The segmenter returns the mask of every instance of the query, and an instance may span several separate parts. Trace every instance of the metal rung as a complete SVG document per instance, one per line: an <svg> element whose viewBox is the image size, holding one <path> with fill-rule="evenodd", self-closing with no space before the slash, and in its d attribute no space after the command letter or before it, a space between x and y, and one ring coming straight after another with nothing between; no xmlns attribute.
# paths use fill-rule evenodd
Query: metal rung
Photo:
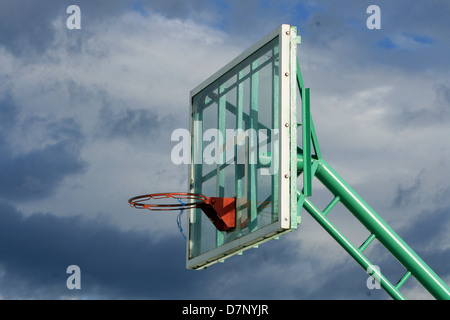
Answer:
<svg viewBox="0 0 450 320"><path fill-rule="evenodd" d="M398 290L401 286L402 286L411 275L412 273L409 271L408 270L398 282L395 286Z"/></svg>
<svg viewBox="0 0 450 320"><path fill-rule="evenodd" d="M376 237L375 234L371 234L363 243L358 249L358 251L362 253L368 246Z"/></svg>
<svg viewBox="0 0 450 320"><path fill-rule="evenodd" d="M335 196L335 197L327 206L323 211L322 213L324 217L329 213L336 204L340 201L340 197L339 196Z"/></svg>
<svg viewBox="0 0 450 320"><path fill-rule="evenodd" d="M371 234L359 249L355 246L324 216L327 212L328 208L323 213L314 206L308 197L304 198L303 207L365 270L373 264L362 253L375 237L389 252L394 257L404 266L406 270L411 271L414 277L431 295L437 299L450 300L450 288L412 249L349 185L322 159L318 159L319 166L314 176L319 181L335 196L339 196L342 203L353 215ZM404 299L404 297L399 291L397 287L401 287L410 275L408 271L398 283L396 287L382 275L380 282L381 286L389 295L395 299ZM331 202L329 206L330 208L337 199Z"/></svg>
<svg viewBox="0 0 450 320"><path fill-rule="evenodd" d="M404 297L394 285L390 283L388 279L380 272L375 268L373 268L373 264L341 233L327 218L323 216L322 212L316 207L312 203L309 198L305 198L304 207L306 210L341 246L344 250L348 252L366 271L370 268L372 268L379 278L379 282L381 286L389 295L395 299L404 300Z"/></svg>

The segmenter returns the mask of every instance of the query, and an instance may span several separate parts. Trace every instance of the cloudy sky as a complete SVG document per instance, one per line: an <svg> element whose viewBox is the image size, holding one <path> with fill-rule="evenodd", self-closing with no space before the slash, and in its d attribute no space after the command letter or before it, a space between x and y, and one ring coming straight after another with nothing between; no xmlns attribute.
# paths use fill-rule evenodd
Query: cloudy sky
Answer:
<svg viewBox="0 0 450 320"><path fill-rule="evenodd" d="M176 213L151 214L130 208L126 200L135 195L163 191L186 191L188 166L171 164L170 153L174 143L169 139L173 130L188 127L189 91L217 70L282 23L296 25L302 40L298 53L305 85L311 88L312 114L324 158L403 238L446 283L450 283L450 87L450 19L449 1L383 1L205 0L191 1L169 0L63 0L1 0L0 7L0 298L12 299L390 299L382 290L368 290L367 275L306 212L302 212L302 224L299 230L202 271L185 269L185 242L176 225ZM369 257L394 284L405 271L378 243L367 250ZM357 246L368 235L340 208L329 217ZM401 290L408 299L429 299L429 294L411 277ZM81 290L68 290L66 267L77 264L81 270ZM381 30L367 29L367 6L374 4L381 8ZM67 7L74 4L81 8L81 30L66 27ZM313 200L320 206L328 201L321 186L315 184Z"/></svg>

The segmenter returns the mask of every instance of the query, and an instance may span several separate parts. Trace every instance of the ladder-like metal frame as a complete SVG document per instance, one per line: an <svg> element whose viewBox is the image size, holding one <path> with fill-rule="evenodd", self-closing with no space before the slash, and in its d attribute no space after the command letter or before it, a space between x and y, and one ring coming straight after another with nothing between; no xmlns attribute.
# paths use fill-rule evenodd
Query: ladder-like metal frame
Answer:
<svg viewBox="0 0 450 320"><path fill-rule="evenodd" d="M304 86L299 65L297 61L297 82L302 102L302 148L298 148L297 161L297 176L303 175L303 189L297 191L298 197L298 216L303 207L365 270L371 270L374 278L393 299L405 299L399 289L412 274L422 286L436 299L450 300L450 289L447 285L400 237L334 170L329 165L322 157L310 112L310 90ZM351 243L336 226L331 223L327 216L339 201L345 206L370 233L369 237L358 247ZM406 268L406 272L396 284L392 284L372 263L363 253L375 238ZM319 210L308 197L312 195L312 180L314 176L334 195L333 199L323 211ZM312 147L316 153L312 155Z"/></svg>

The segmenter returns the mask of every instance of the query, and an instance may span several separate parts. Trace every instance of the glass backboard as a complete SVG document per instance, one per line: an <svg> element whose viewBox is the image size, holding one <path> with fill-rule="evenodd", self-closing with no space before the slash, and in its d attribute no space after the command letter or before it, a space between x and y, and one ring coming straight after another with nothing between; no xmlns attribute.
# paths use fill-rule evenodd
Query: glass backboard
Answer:
<svg viewBox="0 0 450 320"><path fill-rule="evenodd" d="M201 269L295 229L297 225L297 129L296 110L297 106L296 59L297 39L296 28L288 25L282 25L255 44L194 89L190 93L191 157L189 176L189 191L211 197L232 197L236 199L236 223L232 230L218 231L201 209L190 209L187 248L187 268Z"/></svg>

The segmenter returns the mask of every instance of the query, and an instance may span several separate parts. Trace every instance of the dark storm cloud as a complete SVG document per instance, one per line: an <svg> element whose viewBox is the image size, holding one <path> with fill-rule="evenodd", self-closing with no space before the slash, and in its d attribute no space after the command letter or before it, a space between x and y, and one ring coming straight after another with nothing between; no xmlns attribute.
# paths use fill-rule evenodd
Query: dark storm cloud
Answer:
<svg viewBox="0 0 450 320"><path fill-rule="evenodd" d="M83 141L83 137L77 124L71 119L64 119L57 123L48 123L46 129L49 141L55 141L25 153L17 155L12 154L13 143L6 137L0 136L0 150L3 151L0 160L0 198L16 200L23 200L40 198L45 197L53 193L60 183L66 176L81 173L85 168L86 164L81 158L79 152ZM0 117L1 122L5 121L3 113Z"/></svg>
<svg viewBox="0 0 450 320"><path fill-rule="evenodd" d="M309 45L320 44L325 46L338 39L344 39L350 36L356 41L361 40L362 47L366 46L363 40L369 40L371 44L382 43L383 39L390 39L392 45L399 46L393 38L399 34L403 34L414 41L427 45L431 43L442 47L448 39L449 20L447 14L450 10L450 5L444 1L436 1L432 7L408 1L396 1L394 5L391 1L377 1L382 10L382 29L369 33L365 25L368 15L365 10L372 3L368 1L331 2L327 1L305 1L300 3L291 1L262 2L257 0L243 1L208 1L204 0L190 1L168 0L153 1L135 0L111 0L106 3L100 0L57 1L53 0L34 1L30 0L15 1L5 0L0 3L0 45L17 55L27 55L33 52L42 53L54 41L55 31L52 24L55 20L60 22L59 26L65 28L65 23L69 15L65 12L69 5L75 4L80 7L82 15L82 28L86 34L96 22L119 15L128 10L137 12L145 16L150 12L155 12L169 18L189 19L193 18L202 23L223 29L229 33L252 39L270 31L283 22L298 26L302 33L308 40ZM76 32L67 32L67 37L77 37ZM433 16L433 23L429 23L429 16ZM400 55L397 61L402 62ZM381 51L372 54L382 54ZM424 59L425 64L430 59ZM208 17L209 12L213 17Z"/></svg>
<svg viewBox="0 0 450 320"><path fill-rule="evenodd" d="M181 236L156 238L149 232L122 231L101 218L87 220L79 217L58 217L52 214L36 213L26 217L10 205L0 201L0 270L2 287L0 293L5 298L57 298L65 296L78 298L139 299L281 299L298 295L299 298L305 297L305 291L288 285L292 276L279 271L296 262L292 247L285 241L275 241L249 253L245 253L245 257L235 257L205 270L197 271L185 269L185 243ZM77 291L66 289L66 267L75 264L81 268L81 290ZM267 267L278 272L264 272Z"/></svg>
<svg viewBox="0 0 450 320"><path fill-rule="evenodd" d="M157 240L148 232L136 231L122 231L99 217L89 220L78 217L57 217L53 214L36 213L26 217L5 202L0 202L0 241L1 295L6 298L58 298L63 296L83 298L96 297L135 299L335 299L390 299L383 290L369 290L366 285L368 275L335 243L331 244L347 258L338 262L323 256L319 252L299 253L301 245L285 238L278 241L272 241L248 252L202 271L185 270L185 243L181 237L164 237ZM450 250L427 250L428 244L438 241L446 235L446 227L440 227L440 219L444 219L448 208L417 220L406 230L400 233L440 276L447 276L446 263L450 257ZM372 250L370 258L394 282L402 275L401 268L380 245ZM81 290L73 291L66 289L66 267L75 264L81 268ZM329 264L326 274L312 273L302 268L306 265ZM304 272L311 273L306 282L297 281L298 277L304 277Z"/></svg>
<svg viewBox="0 0 450 320"><path fill-rule="evenodd" d="M63 0L42 0L38 1L30 0L23 0L19 1L11 0L3 0L0 4L0 46L5 48L16 56L25 57L40 55L48 49L52 44L55 38L55 29L53 25L54 21L59 21L59 26L66 29L66 20L71 15L66 12L68 6L75 4L79 6L81 10L82 27L88 30L94 21L120 14L126 8L126 4L131 2L124 0L111 0L107 2L99 0L79 0L75 1ZM77 40L78 46L80 39L76 32L67 32L67 36Z"/></svg>
<svg viewBox="0 0 450 320"><path fill-rule="evenodd" d="M286 280L286 275L278 273L268 276L263 271L262 265L274 265L279 268L294 261L285 253L293 248L280 241L250 254L244 259L237 257L226 262L201 271L187 270L185 266L185 243L181 236L155 239L151 233L139 231L122 231L101 218L87 220L79 217L58 217L49 213L36 213L26 217L10 205L0 201L0 280L2 284L0 294L6 299L17 298L52 299L61 297L123 299L246 299L250 298L261 299L273 297L273 291L280 278ZM76 264L81 268L81 290L68 290L66 286L66 267ZM276 298L289 297L291 290L284 288ZM251 285L242 286L242 277Z"/></svg>
<svg viewBox="0 0 450 320"><path fill-rule="evenodd" d="M406 206L411 205L414 201L418 201L418 196L420 193L422 186L422 177L425 171L423 169L417 176L414 180L413 184L410 186L404 186L400 185L397 187L397 191L393 201L392 208L401 208L402 206Z"/></svg>
<svg viewBox="0 0 450 320"><path fill-rule="evenodd" d="M103 107L100 112L99 122L97 131L99 135L108 139L113 138L138 139L148 139L148 137L154 137L164 131L173 126L174 120L169 116L161 116L151 109L135 109L125 108L119 111L115 112L106 107Z"/></svg>
<svg viewBox="0 0 450 320"><path fill-rule="evenodd" d="M194 281L199 274L187 271L184 267L184 256L185 244L182 238L165 238L157 242L147 233L139 232L123 232L101 219L91 220L84 220L78 217L57 217L51 214L38 213L25 217L8 204L0 201L0 267L2 274L0 293L5 298L58 298L62 296L124 298L187 298L191 289L195 288ZM81 268L81 290L68 290L66 286L66 267L75 264ZM26 290L17 290L25 286Z"/></svg>
<svg viewBox="0 0 450 320"><path fill-rule="evenodd" d="M80 7L81 15L81 27L85 35L96 31L92 29L96 22L101 21L106 18L113 18L127 10L137 11L145 16L148 10L156 11L168 17L187 18L194 11L198 11L211 1L184 1L172 0L168 1L116 0L110 0L106 2L102 0L79 0L75 1L67 0L42 0L38 1L30 0L2 0L0 4L0 45L16 56L29 58L35 55L41 56L54 42L56 31L52 23L57 22L57 26L66 29L66 21L70 15L66 11L68 6L75 4ZM80 36L80 32L67 30L66 34L72 41L72 49L79 49L83 40Z"/></svg>
<svg viewBox="0 0 450 320"><path fill-rule="evenodd" d="M8 89L5 95L0 101L0 131L3 134L7 134L8 130L9 130L14 126L18 112L18 108L15 103ZM3 86L5 83L3 81Z"/></svg>
<svg viewBox="0 0 450 320"><path fill-rule="evenodd" d="M439 276L444 277L449 276L450 272L449 268L450 256L450 248L447 246L442 246L442 244L447 242L448 236L448 215L450 211L450 207L443 207L432 211L428 210L424 211L414 219L411 224L399 230L399 233L405 240L419 255Z"/></svg>
<svg viewBox="0 0 450 320"><path fill-rule="evenodd" d="M323 278L318 274L316 274L317 278L316 281L312 280L306 295L302 292L302 288L297 288L296 291L300 299L315 300L373 300L380 300L391 299L383 289L370 289L367 287L367 283L369 276L349 255L342 263L335 264ZM342 255L348 255L342 248L337 248L337 250L342 251ZM327 281L320 281L325 279Z"/></svg>
<svg viewBox="0 0 450 320"><path fill-rule="evenodd" d="M422 107L416 110L410 110L406 107L400 108L400 109L392 120L405 126L430 125L444 123L450 120L450 87L444 84L434 85L435 97L430 100L429 104Z"/></svg>
<svg viewBox="0 0 450 320"><path fill-rule="evenodd" d="M29 49L33 51L42 52L53 38L53 32L51 22L52 19L58 11L58 7L53 4L56 2L46 1L37 1L29 0L19 1L7 0L0 3L0 46L4 47L16 55L27 54Z"/></svg>

